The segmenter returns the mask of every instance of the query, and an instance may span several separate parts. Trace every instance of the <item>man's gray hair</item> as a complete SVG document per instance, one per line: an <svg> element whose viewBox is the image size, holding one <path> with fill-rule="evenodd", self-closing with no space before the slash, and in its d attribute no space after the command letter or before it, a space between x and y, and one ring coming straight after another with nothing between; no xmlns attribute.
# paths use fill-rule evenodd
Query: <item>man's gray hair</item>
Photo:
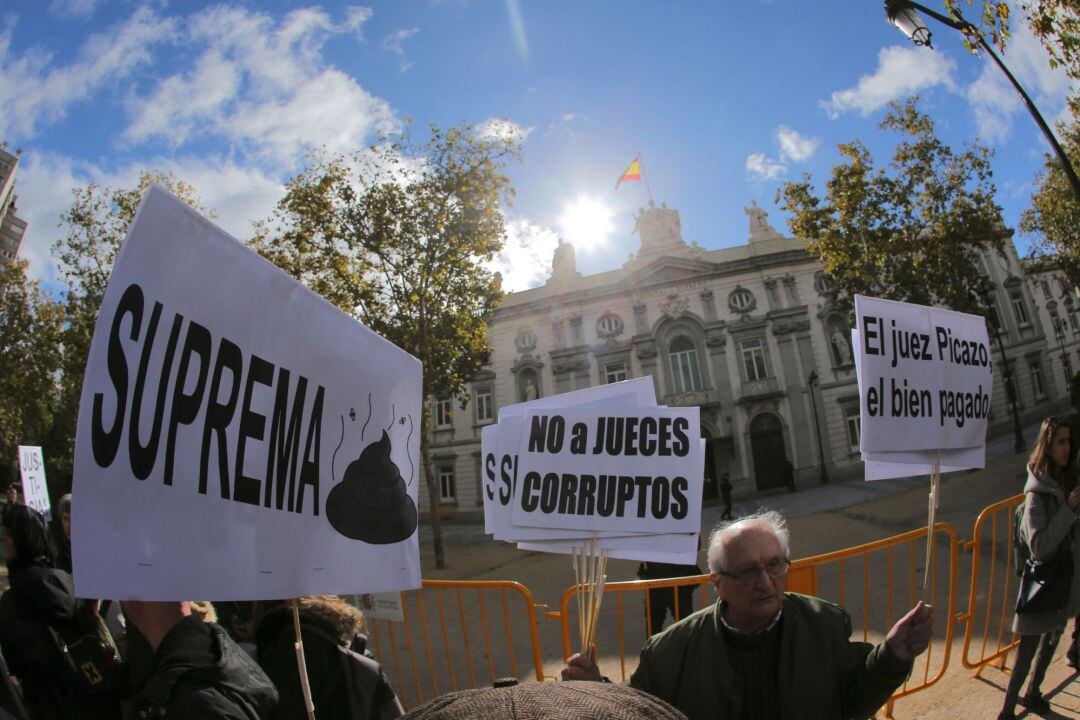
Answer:
<svg viewBox="0 0 1080 720"><path fill-rule="evenodd" d="M725 566L723 541L726 536L748 524L755 524L762 525L774 535L785 557L790 557L789 533L785 518L777 511L760 510L755 513L735 520L723 522L716 527L710 535L707 553L708 566L712 573L719 573Z"/></svg>

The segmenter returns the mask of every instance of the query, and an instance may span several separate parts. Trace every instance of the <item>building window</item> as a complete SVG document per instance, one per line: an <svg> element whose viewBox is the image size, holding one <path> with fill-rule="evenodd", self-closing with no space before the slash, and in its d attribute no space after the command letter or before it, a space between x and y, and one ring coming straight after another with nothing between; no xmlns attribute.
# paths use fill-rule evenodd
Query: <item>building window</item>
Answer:
<svg viewBox="0 0 1080 720"><path fill-rule="evenodd" d="M764 345L761 338L750 339L740 342L740 348L746 376L746 380L750 381L755 380L765 379L767 375L764 352Z"/></svg>
<svg viewBox="0 0 1080 720"><path fill-rule="evenodd" d="M1048 301L1052 297L1050 288L1049 284L1047 280L1044 279L1040 281L1044 296Z"/></svg>
<svg viewBox="0 0 1080 720"><path fill-rule="evenodd" d="M1036 398L1043 398L1045 394L1041 372L1038 364L1030 364L1030 373L1033 391Z"/></svg>
<svg viewBox="0 0 1080 720"><path fill-rule="evenodd" d="M456 502L456 486L453 466L448 465L438 467L439 493L439 501L442 503L452 503Z"/></svg>
<svg viewBox="0 0 1080 720"><path fill-rule="evenodd" d="M448 398L436 400L434 409L435 413L435 426L438 428L448 428L452 426L452 400Z"/></svg>
<svg viewBox="0 0 1080 720"><path fill-rule="evenodd" d="M860 411L858 407L854 407L845 409L845 422L849 447L849 452L854 453L860 452L861 434L861 422Z"/></svg>
<svg viewBox="0 0 1080 720"><path fill-rule="evenodd" d="M1071 328L1074 333L1080 332L1080 314L1077 313L1077 311L1069 309L1069 320Z"/></svg>
<svg viewBox="0 0 1080 720"><path fill-rule="evenodd" d="M626 364L623 362L611 363L604 366L604 382L607 384L624 381L626 380L628 376Z"/></svg>
<svg viewBox="0 0 1080 720"><path fill-rule="evenodd" d="M1029 317L1021 294L1013 294L1011 297L1014 314L1019 325L1022 326L1029 325L1030 323Z"/></svg>
<svg viewBox="0 0 1080 720"><path fill-rule="evenodd" d="M669 350L669 359L673 385L675 394L680 394L700 390L702 385L697 353L696 349L691 341L684 336L680 336L671 343Z"/></svg>
<svg viewBox="0 0 1080 720"><path fill-rule="evenodd" d="M476 391L476 418L478 423L485 423L490 422L494 419L493 406L493 394L491 388L486 387Z"/></svg>

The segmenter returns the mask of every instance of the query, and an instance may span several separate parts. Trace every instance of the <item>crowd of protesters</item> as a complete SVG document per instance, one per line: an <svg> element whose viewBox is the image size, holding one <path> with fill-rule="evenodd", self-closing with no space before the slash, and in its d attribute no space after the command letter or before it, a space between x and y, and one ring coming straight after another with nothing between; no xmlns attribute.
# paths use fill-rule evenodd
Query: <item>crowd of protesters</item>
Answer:
<svg viewBox="0 0 1080 720"><path fill-rule="evenodd" d="M880 645L850 641L851 620L841 606L784 591L790 558L787 526L780 514L767 511L724 523L709 537L708 564L718 601L659 632L676 593L651 593L653 631L627 689L612 690L592 681L603 680L593 653L572 656L562 670L563 682L534 689L511 687L441 696L411 712L409 718L550 717L548 710L583 708L573 717L742 718L814 717L869 718L908 676L916 656L926 650L932 630L932 608L920 604L896 623ZM223 718L234 720L305 718L309 710L295 652L294 607L285 601L201 603L121 601L122 620L109 627L110 604L76 598L71 573L71 496L60 498L52 527L10 489L2 516L9 589L0 598L0 720L61 720L84 718ZM1032 584L1024 578L1013 627L1021 641L999 720L1014 719L1017 702L1041 715L1050 709L1039 687L1068 620L1080 614L1080 496L1075 475L1076 453L1069 425L1057 418L1046 419L1028 462L1024 502L1016 519L1025 572L1054 560L1061 569L1054 598L1024 599ZM306 596L294 604L307 666L308 691L320 720L381 720L403 716L403 709L378 662L367 652L362 612L338 596ZM1067 660L1071 667L1080 665L1076 622ZM649 577L679 574L650 564L638 570ZM677 604L690 612L689 595ZM676 568L695 575L695 566ZM1031 671L1026 694L1019 694Z"/></svg>
<svg viewBox="0 0 1080 720"><path fill-rule="evenodd" d="M9 588L0 598L0 720L65 720L119 718L266 720L299 719L307 716L295 654L292 609L284 602L220 602L221 624L213 603L124 601L119 603L123 619L111 631L106 619L112 604L76 598L71 574L70 495L57 503L55 524L47 523L41 514L18 501L17 490L10 490L2 517ZM298 613L310 683L311 698L321 720L385 720L404 713L380 665L367 652L362 613L337 596L308 596L298 600Z"/></svg>

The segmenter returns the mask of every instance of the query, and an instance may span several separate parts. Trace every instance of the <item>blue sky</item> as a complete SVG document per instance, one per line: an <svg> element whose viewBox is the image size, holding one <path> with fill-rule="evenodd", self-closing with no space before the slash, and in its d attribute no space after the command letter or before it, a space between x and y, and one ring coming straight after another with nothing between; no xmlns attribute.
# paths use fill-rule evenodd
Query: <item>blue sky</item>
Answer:
<svg viewBox="0 0 1080 720"><path fill-rule="evenodd" d="M576 239L578 268L587 274L619 267L636 248L632 213L647 200L644 183L613 184L638 152L654 198L680 211L684 238L711 249L747 242L745 207L755 200L785 234L787 221L774 204L776 188L807 171L820 183L838 159L835 145L858 137L884 162L895 138L876 129L889 100L919 92L943 139L957 147L977 139L993 148L998 199L1012 228L1025 207L1046 146L1032 120L992 62L966 53L956 32L930 22L937 50L915 47L885 21L879 0L756 0L716 3L574 0L400 0L363 6L327 3L300 8L287 2L135 2L128 0L15 1L0 12L0 136L24 153L18 181L20 213L31 222L23 248L35 275L51 282L56 277L49 255L60 212L70 204L70 188L90 182L130 186L143 168L169 169L196 187L227 231L248 238L252 221L266 218L311 148L346 151L369 143L378 131L399 128L405 116L445 126L462 121L523 137L523 163L509 168L518 196L506 211L510 238L500 265L512 290L542 282L558 235L577 236L581 224L564 225L569 207L607 208L611 229ZM1063 116L1069 84L1015 14L1015 34L1005 58L1050 121Z"/></svg>

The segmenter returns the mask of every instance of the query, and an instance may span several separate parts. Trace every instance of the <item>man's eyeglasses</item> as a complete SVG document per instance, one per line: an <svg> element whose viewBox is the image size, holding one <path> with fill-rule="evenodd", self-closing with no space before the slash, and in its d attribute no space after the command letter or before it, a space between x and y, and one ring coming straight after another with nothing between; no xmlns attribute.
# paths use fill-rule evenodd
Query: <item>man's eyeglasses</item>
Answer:
<svg viewBox="0 0 1080 720"><path fill-rule="evenodd" d="M734 581L737 585L746 586L753 584L758 578L763 570L770 578L777 579L786 575L792 562L785 558L776 558L763 565L759 565L736 573L730 573L722 571L718 572L719 575L726 577Z"/></svg>

